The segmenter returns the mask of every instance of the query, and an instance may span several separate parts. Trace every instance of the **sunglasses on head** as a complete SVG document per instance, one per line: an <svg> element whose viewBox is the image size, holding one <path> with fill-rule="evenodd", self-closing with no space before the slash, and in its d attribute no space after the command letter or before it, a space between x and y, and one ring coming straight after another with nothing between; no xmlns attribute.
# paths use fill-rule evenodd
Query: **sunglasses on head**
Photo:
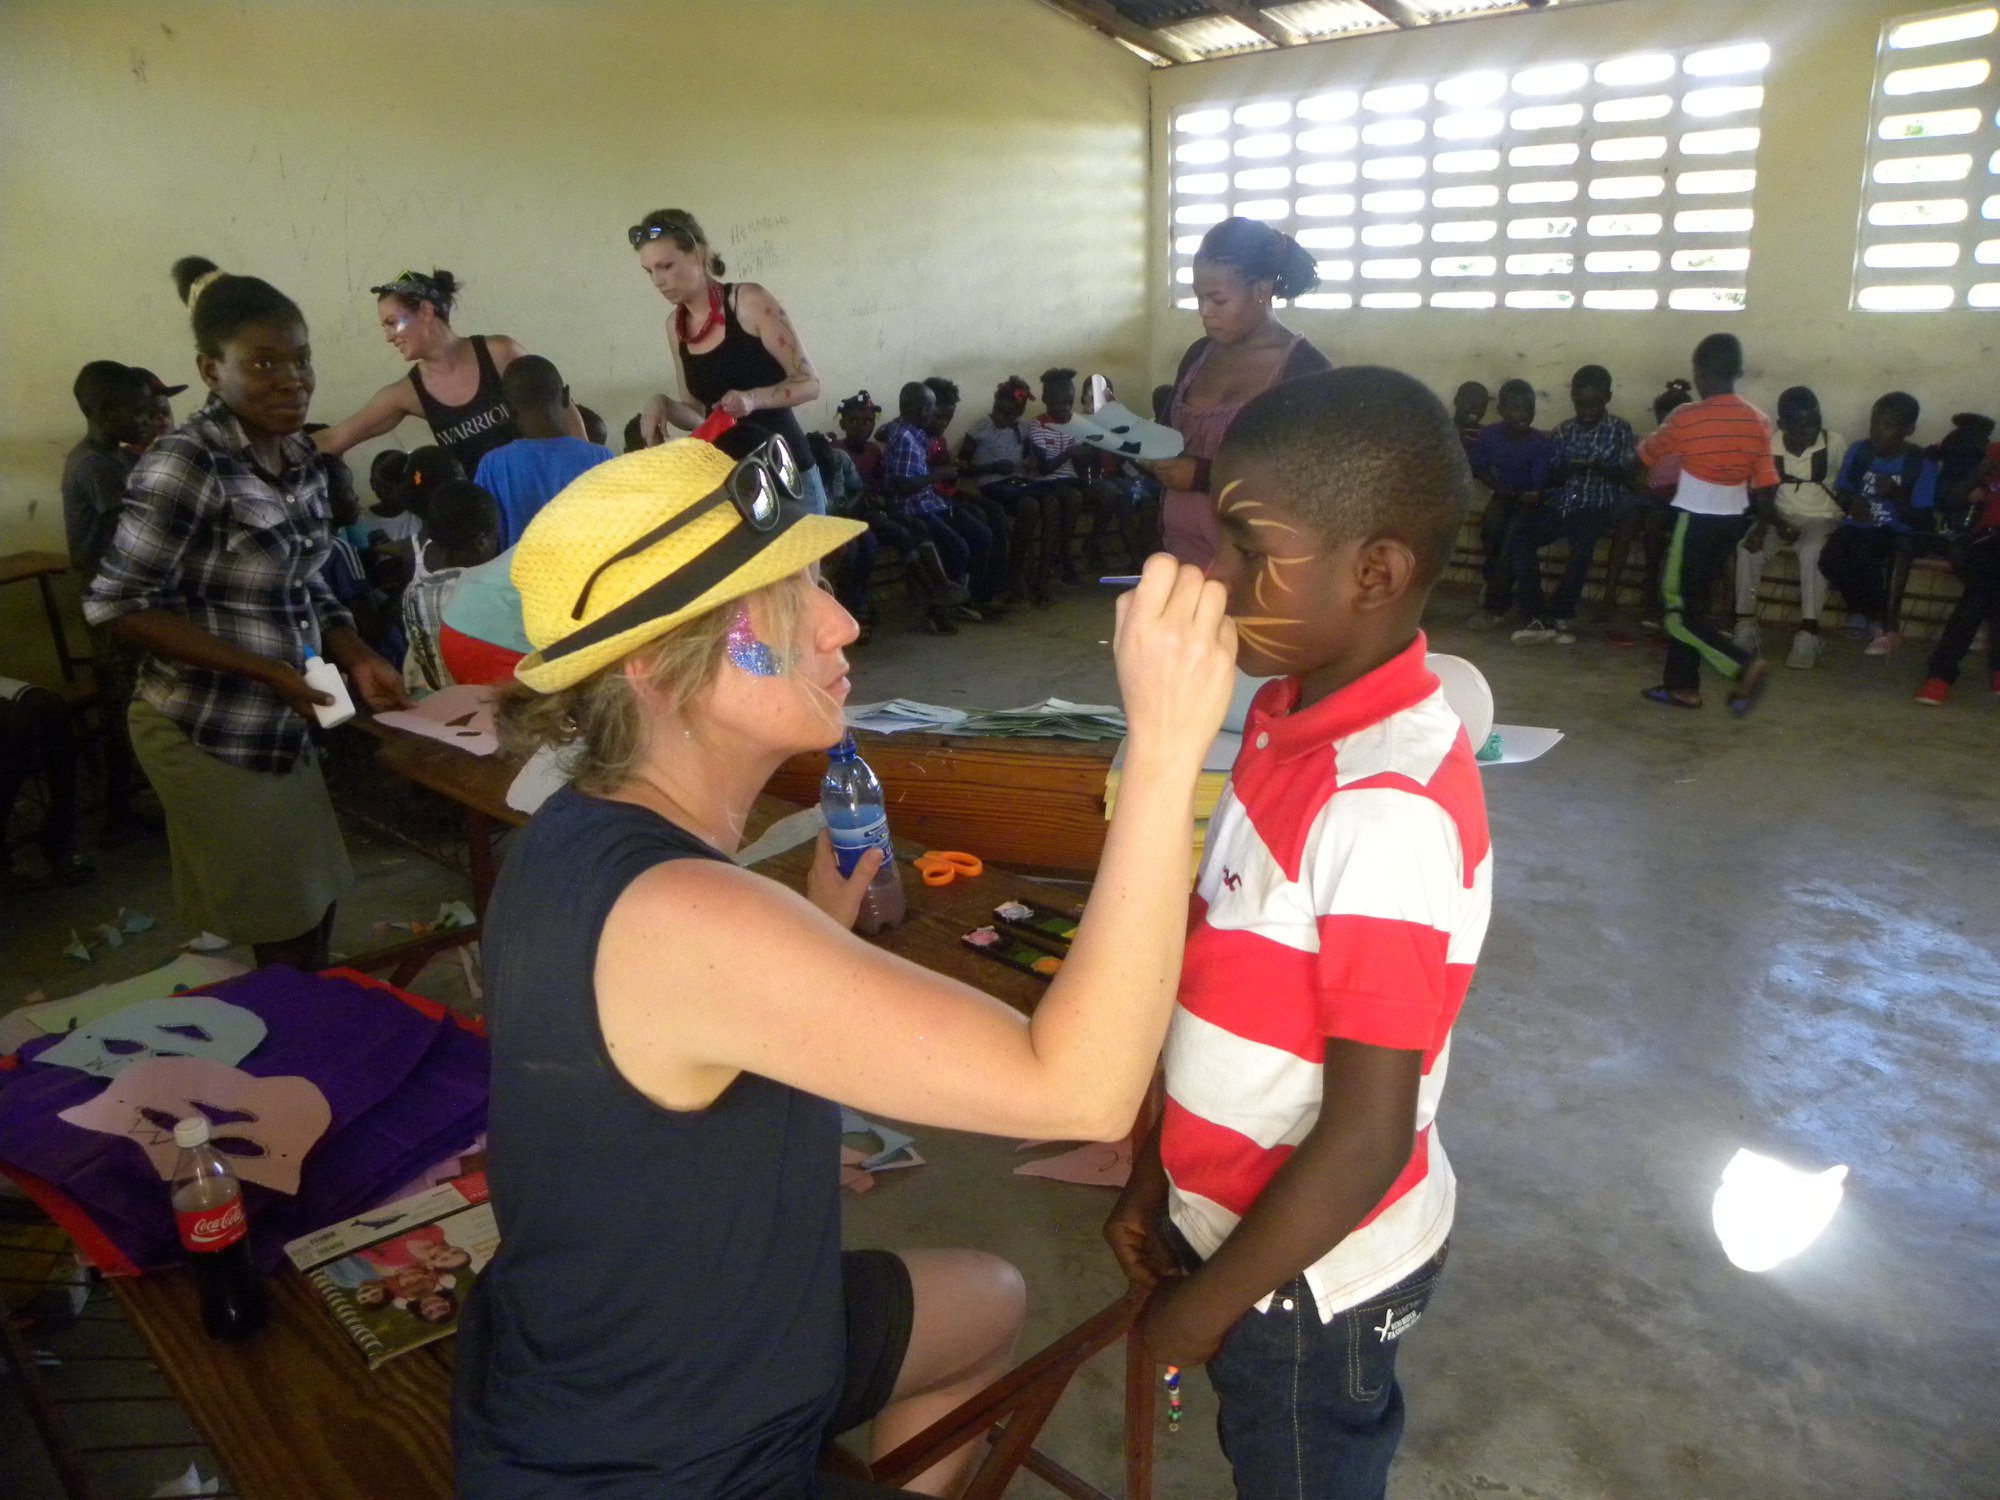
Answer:
<svg viewBox="0 0 2000 1500"><path fill-rule="evenodd" d="M666 521L631 542L600 564L585 580L572 611L572 620L582 620L595 582L611 566L645 552L725 503L732 505L750 533L769 533L778 527L785 503L799 503L805 496L804 478L790 449L775 433L766 437L736 464L718 487ZM645 596L652 596L700 561L699 556L646 589Z"/></svg>
<svg viewBox="0 0 2000 1500"><path fill-rule="evenodd" d="M628 238L632 247L636 249L647 243L679 232L677 226L669 224L639 224L628 228Z"/></svg>

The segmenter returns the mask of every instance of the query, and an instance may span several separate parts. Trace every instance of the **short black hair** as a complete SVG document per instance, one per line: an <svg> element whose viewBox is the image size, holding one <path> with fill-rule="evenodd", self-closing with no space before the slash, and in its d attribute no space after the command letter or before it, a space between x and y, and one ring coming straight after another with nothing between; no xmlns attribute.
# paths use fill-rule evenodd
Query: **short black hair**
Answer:
<svg viewBox="0 0 2000 1500"><path fill-rule="evenodd" d="M1383 367L1353 366L1303 377L1275 385L1246 404L1225 436L1216 460L1259 463L1272 473L1287 504L1334 545L1386 536L1405 542L1417 557L1419 587L1431 585L1447 564L1471 501L1471 474L1451 412L1426 386L1407 374Z"/></svg>
<svg viewBox="0 0 2000 1500"><path fill-rule="evenodd" d="M935 406L935 392L922 381L911 381L904 384L899 391L899 410L910 407Z"/></svg>
<svg viewBox="0 0 2000 1500"><path fill-rule="evenodd" d="M1484 383L1477 380L1468 380L1461 383L1454 394L1454 401L1461 399L1472 393L1477 393L1482 399L1491 395Z"/></svg>
<svg viewBox="0 0 2000 1500"><path fill-rule="evenodd" d="M271 284L259 278L222 273L213 261L195 255L176 260L170 272L182 301L188 305L197 352L204 356L220 358L223 344L245 326L288 319L305 327L305 319L297 304Z"/></svg>
<svg viewBox="0 0 2000 1500"><path fill-rule="evenodd" d="M140 371L115 361L95 360L83 366L73 382L73 395L79 408L86 417L93 417L121 402L150 401L151 385Z"/></svg>
<svg viewBox="0 0 2000 1500"><path fill-rule="evenodd" d="M1612 385L1612 376L1607 368L1598 364L1587 364L1578 368L1574 373L1571 380L1572 387L1579 386L1601 387L1608 391Z"/></svg>
<svg viewBox="0 0 2000 1500"><path fill-rule="evenodd" d="M1696 370L1734 381L1742 376L1744 367L1744 351L1740 340L1734 334L1716 333L1704 337L1695 348L1692 363Z"/></svg>
<svg viewBox="0 0 2000 1500"><path fill-rule="evenodd" d="M1074 385L1078 372L1072 368L1056 367L1045 370L1040 377L1040 381L1043 386L1066 384Z"/></svg>
<svg viewBox="0 0 2000 1500"><path fill-rule="evenodd" d="M923 383L931 389L940 407L955 407L960 404L961 394L959 386L950 379L940 376L932 376L925 379Z"/></svg>
<svg viewBox="0 0 2000 1500"><path fill-rule="evenodd" d="M579 404L577 408L584 430L586 440L604 446L608 445L609 432L604 418L593 409Z"/></svg>
<svg viewBox="0 0 2000 1500"><path fill-rule="evenodd" d="M645 445L641 428L642 414L635 414L624 427L623 434L624 452L629 453L642 449Z"/></svg>
<svg viewBox="0 0 2000 1500"><path fill-rule="evenodd" d="M560 409L565 405L566 386L561 373L551 360L539 355L522 354L511 362L501 376L502 396L508 406L516 410L537 410Z"/></svg>
<svg viewBox="0 0 2000 1500"><path fill-rule="evenodd" d="M500 523L498 503L489 492L470 480L454 479L442 483L429 497L423 520L429 539L449 548L464 547L484 536L498 535Z"/></svg>
<svg viewBox="0 0 2000 1500"><path fill-rule="evenodd" d="M1676 378L1668 381L1662 391L1653 401L1653 409L1656 421L1663 421L1668 413L1693 400L1692 386L1686 379Z"/></svg>
<svg viewBox="0 0 2000 1500"><path fill-rule="evenodd" d="M1792 417L1810 414L1817 416L1821 410L1820 400L1811 388L1801 385L1786 388L1779 396L1776 405L1778 420L1782 422Z"/></svg>
<svg viewBox="0 0 2000 1500"><path fill-rule="evenodd" d="M1913 429L1920 420L1921 408L1919 400L1912 394L1901 391L1892 391L1881 396L1874 404L1873 411L1895 417Z"/></svg>
<svg viewBox="0 0 2000 1500"><path fill-rule="evenodd" d="M1512 396L1524 396L1532 402L1536 399L1536 392L1532 383L1526 379L1517 377L1503 381L1497 393L1497 401L1504 402Z"/></svg>

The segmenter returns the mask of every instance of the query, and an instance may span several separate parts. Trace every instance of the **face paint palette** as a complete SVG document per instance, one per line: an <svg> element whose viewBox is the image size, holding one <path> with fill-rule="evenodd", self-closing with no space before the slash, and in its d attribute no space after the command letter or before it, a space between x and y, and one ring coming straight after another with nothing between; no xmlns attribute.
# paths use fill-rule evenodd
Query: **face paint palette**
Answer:
<svg viewBox="0 0 2000 1500"><path fill-rule="evenodd" d="M1081 922L1081 913L1034 902L1011 900L994 908L993 913L997 926L1006 933L1057 955L1066 956Z"/></svg>
<svg viewBox="0 0 2000 1500"><path fill-rule="evenodd" d="M1046 981L1061 969L1062 958L1038 948L992 926L985 926L963 934L960 940L965 946L1007 967Z"/></svg>

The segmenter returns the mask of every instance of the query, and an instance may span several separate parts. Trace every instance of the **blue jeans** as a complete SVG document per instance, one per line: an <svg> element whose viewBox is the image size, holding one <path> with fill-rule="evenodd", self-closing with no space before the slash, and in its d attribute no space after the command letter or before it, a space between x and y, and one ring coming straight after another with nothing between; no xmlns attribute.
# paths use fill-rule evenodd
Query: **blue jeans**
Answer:
<svg viewBox="0 0 2000 1500"><path fill-rule="evenodd" d="M1449 1245L1412 1276L1321 1323L1314 1296L1302 1275L1275 1292L1265 1312L1249 1311L1232 1327L1207 1370L1219 1400L1218 1432L1241 1500L1383 1500L1389 1468L1400 1441L1406 1409L1394 1369L1399 1340L1424 1311L1440 1277Z"/></svg>
<svg viewBox="0 0 2000 1500"><path fill-rule="evenodd" d="M1523 621L1571 621L1577 616L1598 540L1614 518L1609 508L1588 508L1557 516L1546 505L1519 511L1513 523L1507 543L1515 579L1514 600ZM1569 557L1553 601L1545 604L1539 557L1540 550L1559 541L1568 543Z"/></svg>

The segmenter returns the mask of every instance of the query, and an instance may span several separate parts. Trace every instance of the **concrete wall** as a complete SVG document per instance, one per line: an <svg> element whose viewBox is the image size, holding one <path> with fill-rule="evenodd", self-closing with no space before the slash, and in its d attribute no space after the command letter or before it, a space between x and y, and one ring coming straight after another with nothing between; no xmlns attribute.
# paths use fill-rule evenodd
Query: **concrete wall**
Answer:
<svg viewBox="0 0 2000 1500"><path fill-rule="evenodd" d="M1804 382L1819 391L1830 425L1859 437L1874 396L1900 385L1923 399L1927 441L1941 435L1951 412L1970 408L2000 414L1989 364L2000 321L1993 313L1867 314L1848 311L1877 37L1883 20L1933 9L1915 0L1617 0L1613 3L1451 24L1166 70L1154 76L1153 370L1165 380L1199 327L1194 313L1173 309L1160 250L1168 243L1166 130L1171 114L1184 106L1329 86L1358 87L1575 58L1596 62L1631 50L1761 38L1774 48L1766 84L1747 309L1725 316L1668 311L1286 311L1283 318L1339 362L1383 362L1407 369L1446 394L1463 379L1529 378L1543 393L1543 417L1565 415L1568 377L1581 362L1606 363L1619 386L1614 408L1649 429L1651 400L1669 376L1686 375L1686 357L1701 334L1726 327L1745 339L1751 367L1744 394L1770 407L1784 386Z"/></svg>
<svg viewBox="0 0 2000 1500"><path fill-rule="evenodd" d="M1147 73L1138 58L1029 0L260 0L12 0L0 10L0 153L8 195L6 246L0 257L0 551L60 546L59 463L81 430L68 385L81 362L109 356L192 381L191 340L166 267L186 252L274 281L308 313L320 372L315 417L338 421L404 368L380 338L367 288L406 266L448 266L467 283L459 328L509 333L554 360L615 431L671 373L661 301L638 271L623 231L649 208L680 205L697 213L735 276L767 282L791 311L833 397L943 372L980 398L1002 376L1062 363L1139 378L1146 358ZM0 672L32 670L32 617L0 598ZM392 440L412 447L428 437L412 420ZM802 414L831 425L830 400Z"/></svg>

